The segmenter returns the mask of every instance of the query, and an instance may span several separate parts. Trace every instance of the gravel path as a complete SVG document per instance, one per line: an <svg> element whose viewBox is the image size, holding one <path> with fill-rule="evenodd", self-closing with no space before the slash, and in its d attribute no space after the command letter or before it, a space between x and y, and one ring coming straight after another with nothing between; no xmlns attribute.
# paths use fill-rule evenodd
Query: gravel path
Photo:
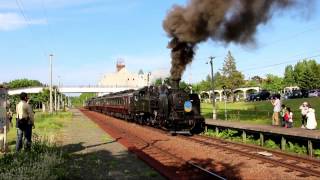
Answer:
<svg viewBox="0 0 320 180"><path fill-rule="evenodd" d="M62 131L62 145L64 151L68 152L66 166L68 169L68 177L71 179L163 179L159 174L140 160L133 154L129 153L125 148L114 139L113 139L95 124L89 120L78 110L71 110L73 117L71 121L66 123L65 127Z"/></svg>

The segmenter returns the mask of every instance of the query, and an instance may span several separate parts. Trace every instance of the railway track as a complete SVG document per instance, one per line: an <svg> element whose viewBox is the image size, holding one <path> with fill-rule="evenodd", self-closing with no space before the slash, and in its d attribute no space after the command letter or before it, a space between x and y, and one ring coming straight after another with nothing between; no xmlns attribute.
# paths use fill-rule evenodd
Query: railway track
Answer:
<svg viewBox="0 0 320 180"><path fill-rule="evenodd" d="M153 142L146 136L136 136L133 130L132 132L117 125L109 124L109 121L101 121L101 117L97 118L112 130L117 130L123 138L133 143L135 147L132 151L137 154L142 153L142 156L151 158L162 164L166 170L156 168L161 174L170 179L189 179L225 179L218 174L213 172L214 168L210 168L211 165L185 160L183 155L175 153L172 149L169 152L166 148L156 145L160 144L155 141ZM263 164L267 164L267 166L276 167L283 167L285 172L301 172L296 176L305 177L320 177L320 161L318 160L307 157L302 157L289 154L260 147L252 145L238 143L210 137L196 135L192 136L188 136L178 135L177 138L181 138L187 141L202 145L202 146L213 147L216 149L220 149L227 152L227 153L238 154L249 159L259 160ZM165 131L148 126L143 127L152 130L153 132L157 132L168 135L170 134ZM257 152L266 151L272 154L271 156L263 156ZM170 166L172 171L173 165L175 168L171 173L163 173L163 171L167 171ZM165 141L165 137L161 138L155 138L159 141ZM109 117L115 121L119 119ZM102 114L101 113L100 116L108 117ZM153 167L152 163L148 163ZM176 168L181 166L183 168Z"/></svg>
<svg viewBox="0 0 320 180"><path fill-rule="evenodd" d="M137 136L127 130L115 125L109 121L106 121L105 115L101 114L97 114L83 110L81 111L87 115L91 120L99 120L94 122L98 123L105 130L112 134L118 134L116 138L121 138L125 139L129 142L128 147L129 145L129 150L137 154L140 158L145 160L153 166L159 166L149 158L152 158L165 166L160 168L154 167L156 169L167 178L172 179L219 179L224 180L225 178L216 173L212 171L206 166L204 166L196 162L188 160L184 160L183 158L171 153L165 149L161 147L156 145L156 141L150 142L150 140ZM171 169L171 173L165 168L168 167ZM163 134L167 132L162 131Z"/></svg>
<svg viewBox="0 0 320 180"><path fill-rule="evenodd" d="M236 153L250 158L259 160L265 163L269 163L278 167L284 167L290 170L301 172L306 177L311 176L320 177L320 161L315 159L308 158L296 156L288 154L282 152L266 150L266 149L249 145L226 141L220 139L202 136L196 135L188 137L182 136L178 136L181 138L192 141L199 144L211 147L222 149L232 153ZM271 156L264 156L257 153L262 151L269 151L271 154Z"/></svg>

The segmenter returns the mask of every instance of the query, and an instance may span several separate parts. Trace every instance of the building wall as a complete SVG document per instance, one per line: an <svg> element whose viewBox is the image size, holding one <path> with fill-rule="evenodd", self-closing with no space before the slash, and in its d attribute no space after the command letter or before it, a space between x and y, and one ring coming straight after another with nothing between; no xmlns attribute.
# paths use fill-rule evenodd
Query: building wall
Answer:
<svg viewBox="0 0 320 180"><path fill-rule="evenodd" d="M148 74L144 73L141 74L128 72L126 68L124 67L118 71L114 73L110 73L103 76L103 78L99 81L99 85L102 86L124 87L129 87L133 88L133 87L137 88L147 86L148 84Z"/></svg>

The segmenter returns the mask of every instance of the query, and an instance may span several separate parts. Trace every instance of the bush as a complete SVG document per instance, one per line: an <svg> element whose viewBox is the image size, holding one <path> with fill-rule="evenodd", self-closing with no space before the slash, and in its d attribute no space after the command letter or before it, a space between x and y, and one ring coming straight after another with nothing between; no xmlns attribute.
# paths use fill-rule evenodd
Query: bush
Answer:
<svg viewBox="0 0 320 180"><path fill-rule="evenodd" d="M232 137L236 134L238 133L238 131L229 129L225 130L224 130L220 132L219 131L218 137L219 137L223 138L228 139Z"/></svg>
<svg viewBox="0 0 320 180"><path fill-rule="evenodd" d="M58 179L63 177L64 173L64 169L62 169L60 165L64 162L61 150L54 144L53 144L47 140L49 139L37 137L33 139L32 147L30 151L22 151L18 153L13 153L5 154L0 160L0 179L48 179L46 180L54 179Z"/></svg>
<svg viewBox="0 0 320 180"><path fill-rule="evenodd" d="M316 157L320 157L320 149L316 149L314 152L314 154Z"/></svg>
<svg viewBox="0 0 320 180"><path fill-rule="evenodd" d="M280 149L278 148L281 147L272 140L268 139L269 140L265 141L265 145L264 146L268 148L276 149Z"/></svg>
<svg viewBox="0 0 320 180"><path fill-rule="evenodd" d="M292 152L300 154L307 154L307 148L304 146L303 145L301 146L297 143L293 144L292 142L288 142L288 144L286 144L286 151Z"/></svg>

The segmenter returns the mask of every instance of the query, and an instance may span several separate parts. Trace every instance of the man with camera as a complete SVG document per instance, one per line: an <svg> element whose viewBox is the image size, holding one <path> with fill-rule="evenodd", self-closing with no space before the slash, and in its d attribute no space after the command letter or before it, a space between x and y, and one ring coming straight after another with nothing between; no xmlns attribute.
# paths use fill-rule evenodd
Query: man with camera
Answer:
<svg viewBox="0 0 320 180"><path fill-rule="evenodd" d="M17 132L16 151L20 151L23 145L23 136L25 137L26 141L25 150L30 150L31 146L32 128L34 128L34 114L31 106L27 103L28 101L28 95L25 93L23 91L20 95L20 102L17 104L16 109L17 117L16 122Z"/></svg>
<svg viewBox="0 0 320 180"><path fill-rule="evenodd" d="M271 102L274 108L273 109L272 124L273 125L277 126L281 125L279 123L279 112L281 111L281 107L280 96L281 95L277 94L275 95L273 100L271 100Z"/></svg>

